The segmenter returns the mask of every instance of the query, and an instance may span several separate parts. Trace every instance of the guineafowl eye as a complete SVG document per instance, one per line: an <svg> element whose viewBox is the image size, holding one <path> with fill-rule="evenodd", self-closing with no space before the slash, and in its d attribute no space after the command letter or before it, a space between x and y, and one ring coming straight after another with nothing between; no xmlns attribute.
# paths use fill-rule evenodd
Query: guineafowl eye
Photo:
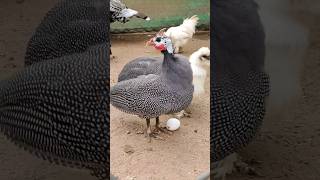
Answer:
<svg viewBox="0 0 320 180"><path fill-rule="evenodd" d="M158 42L162 41L161 40L160 36L159 38L158 36L155 41Z"/></svg>

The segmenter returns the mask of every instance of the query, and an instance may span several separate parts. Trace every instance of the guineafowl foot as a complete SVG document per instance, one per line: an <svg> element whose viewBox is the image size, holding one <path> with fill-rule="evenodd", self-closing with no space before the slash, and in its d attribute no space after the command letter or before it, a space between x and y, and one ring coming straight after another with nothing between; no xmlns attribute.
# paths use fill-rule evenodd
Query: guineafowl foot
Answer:
<svg viewBox="0 0 320 180"><path fill-rule="evenodd" d="M117 59L116 61L117 57L113 55L110 55L110 59L116 62L117 62Z"/></svg>
<svg viewBox="0 0 320 180"><path fill-rule="evenodd" d="M254 168L249 166L248 164L243 162L239 156L235 153L232 154L228 156L224 159L218 162L214 163L213 168L214 166L214 169L212 173L214 179L217 180L225 180L227 174L230 174L235 170L243 174L246 174L251 176L255 176L264 177L257 172L256 172Z"/></svg>
<svg viewBox="0 0 320 180"><path fill-rule="evenodd" d="M168 134L170 134L172 133L165 128L167 127L161 127L160 125L160 121L158 116L156 119L156 127L154 131L154 133L160 134L158 133L161 132Z"/></svg>
<svg viewBox="0 0 320 180"><path fill-rule="evenodd" d="M167 134L171 135L173 133L170 131L165 127L156 127L154 131L153 132L153 133L158 134L161 132Z"/></svg>
<svg viewBox="0 0 320 180"><path fill-rule="evenodd" d="M236 153L233 153L222 160L218 162L213 163L213 171L211 175L212 176L213 174L213 179L218 180L225 180L227 174L231 174L235 167L234 166L238 158Z"/></svg>
<svg viewBox="0 0 320 180"><path fill-rule="evenodd" d="M183 119L181 118L186 117L190 118L191 116L191 112L187 112L186 110L183 110L179 112L174 114L174 117L178 119Z"/></svg>
<svg viewBox="0 0 320 180"><path fill-rule="evenodd" d="M246 175L254 176L263 177L263 175L262 175L255 170L255 168L251 167L246 163L242 161L240 157L238 157L238 158L234 165L235 169L239 172L243 174L248 174Z"/></svg>
<svg viewBox="0 0 320 180"><path fill-rule="evenodd" d="M178 51L178 53L183 53L184 51L184 49L183 51L181 46Z"/></svg>
<svg viewBox="0 0 320 180"><path fill-rule="evenodd" d="M179 47L175 47L174 50L174 54L178 54L180 50L179 51Z"/></svg>

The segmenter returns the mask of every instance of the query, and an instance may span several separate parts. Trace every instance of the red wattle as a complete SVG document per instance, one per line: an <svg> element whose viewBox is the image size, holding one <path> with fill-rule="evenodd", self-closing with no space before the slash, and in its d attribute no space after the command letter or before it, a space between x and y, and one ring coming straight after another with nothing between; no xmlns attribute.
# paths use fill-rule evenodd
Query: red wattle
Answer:
<svg viewBox="0 0 320 180"><path fill-rule="evenodd" d="M160 45L155 46L155 48L161 51L165 50L166 48L164 44L160 44Z"/></svg>

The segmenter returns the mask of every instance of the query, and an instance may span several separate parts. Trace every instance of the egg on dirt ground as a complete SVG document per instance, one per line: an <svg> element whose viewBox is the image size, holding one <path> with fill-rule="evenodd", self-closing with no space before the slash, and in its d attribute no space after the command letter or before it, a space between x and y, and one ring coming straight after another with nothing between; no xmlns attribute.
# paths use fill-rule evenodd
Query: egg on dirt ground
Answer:
<svg viewBox="0 0 320 180"><path fill-rule="evenodd" d="M176 118L172 118L168 119L168 120L166 124L166 128L171 131L173 131L177 130L180 126L180 121Z"/></svg>

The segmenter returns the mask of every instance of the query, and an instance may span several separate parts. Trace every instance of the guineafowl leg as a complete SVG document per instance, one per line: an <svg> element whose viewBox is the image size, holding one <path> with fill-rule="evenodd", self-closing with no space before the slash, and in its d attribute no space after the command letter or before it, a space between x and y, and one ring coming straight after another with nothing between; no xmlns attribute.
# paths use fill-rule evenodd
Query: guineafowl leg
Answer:
<svg viewBox="0 0 320 180"><path fill-rule="evenodd" d="M156 130L163 132L164 132L163 128L161 127L160 126L160 122L159 117L156 117Z"/></svg>
<svg viewBox="0 0 320 180"><path fill-rule="evenodd" d="M115 59L117 57L113 55L112 56L111 44L110 45L110 59Z"/></svg>
<svg viewBox="0 0 320 180"><path fill-rule="evenodd" d="M165 128L167 127L160 127L160 121L158 116L156 119L156 129L155 130L159 132L159 131L169 134L170 134L172 133Z"/></svg>
<svg viewBox="0 0 320 180"><path fill-rule="evenodd" d="M147 124L146 135L149 139L149 142L151 142L151 138L152 134L151 131L152 133L150 123L150 118L147 118L146 121Z"/></svg>

